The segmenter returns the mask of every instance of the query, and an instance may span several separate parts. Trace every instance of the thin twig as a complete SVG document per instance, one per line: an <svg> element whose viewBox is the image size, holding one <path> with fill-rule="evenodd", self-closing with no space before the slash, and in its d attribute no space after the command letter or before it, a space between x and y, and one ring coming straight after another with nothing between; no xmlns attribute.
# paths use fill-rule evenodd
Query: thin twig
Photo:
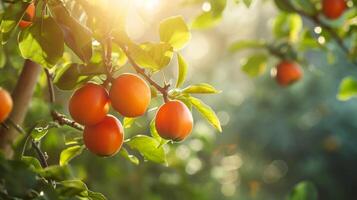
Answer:
<svg viewBox="0 0 357 200"><path fill-rule="evenodd" d="M53 120L58 122L61 126L66 125L76 129L80 131L83 131L84 129L84 127L80 124L70 119L69 119L64 115L56 111L52 111L51 113Z"/></svg>
<svg viewBox="0 0 357 200"><path fill-rule="evenodd" d="M50 72L46 67L45 70L45 71L47 79L48 86L50 97L50 101L51 103L55 103L55 96L53 83L52 78L53 78Z"/></svg>
<svg viewBox="0 0 357 200"><path fill-rule="evenodd" d="M54 121L57 121L61 126L66 125L74 128L81 131L84 130L83 126L76 122L67 118L66 116L54 110L52 110L51 113L51 115ZM45 71L47 79L48 87L49 91L50 99L51 104L55 103L55 96L53 82L53 78L51 74L48 69L45 69Z"/></svg>
<svg viewBox="0 0 357 200"><path fill-rule="evenodd" d="M36 152L40 161L42 167L44 168L48 167L48 165L45 154L42 151L39 147L32 138L31 141L32 145ZM33 131L29 131L27 134L26 132L22 127L14 122L10 119L8 119L7 122L9 124L15 128L15 130L21 134L26 135L26 138L31 138L31 132ZM25 144L27 144L26 141Z"/></svg>

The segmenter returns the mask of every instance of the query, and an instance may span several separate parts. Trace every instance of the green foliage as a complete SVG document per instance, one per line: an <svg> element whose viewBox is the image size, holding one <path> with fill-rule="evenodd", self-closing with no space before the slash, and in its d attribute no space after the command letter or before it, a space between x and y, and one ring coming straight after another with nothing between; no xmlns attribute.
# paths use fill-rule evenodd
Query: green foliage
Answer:
<svg viewBox="0 0 357 200"><path fill-rule="evenodd" d="M82 146L76 145L67 148L62 151L60 155L60 160L59 162L60 166L63 166L67 164L71 160L75 157L80 155L84 149L86 147Z"/></svg>
<svg viewBox="0 0 357 200"><path fill-rule="evenodd" d="M79 58L85 62L89 62L92 55L92 36L90 31L85 27L80 24L77 20L72 17L61 1L54 0L49 2L49 6L54 16L55 21L58 23L64 35L64 40L67 46L72 49Z"/></svg>
<svg viewBox="0 0 357 200"><path fill-rule="evenodd" d="M315 187L311 182L304 181L299 183L293 188L293 189L288 198L288 200L317 200L318 198L317 191Z"/></svg>
<svg viewBox="0 0 357 200"><path fill-rule="evenodd" d="M64 51L64 41L63 34L61 30L55 21L50 17L46 17L40 20L33 25L28 28L21 31L19 38L19 48L23 57L31 60L40 64L44 67L50 68L54 66L59 60L62 56Z"/></svg>
<svg viewBox="0 0 357 200"><path fill-rule="evenodd" d="M338 99L342 101L346 101L356 96L357 94L357 80L354 78L350 76L346 77L341 81L339 88L339 91L337 97Z"/></svg>
<svg viewBox="0 0 357 200"><path fill-rule="evenodd" d="M178 64L178 76L176 84L176 88L181 87L183 84L185 80L187 74L188 68L188 66L186 62L181 54L177 54Z"/></svg>
<svg viewBox="0 0 357 200"><path fill-rule="evenodd" d="M196 17L193 21L191 25L192 28L195 29L203 29L210 28L216 25L221 21L223 12L226 6L227 1L225 0L211 0L207 2L211 3L210 4L211 8L208 12L204 12Z"/></svg>
<svg viewBox="0 0 357 200"><path fill-rule="evenodd" d="M190 39L191 38L191 34L189 31L188 27L185 22L182 16L174 16L176 17L171 17L164 20L160 23L159 34L160 32L160 37L161 41L169 44L176 50L182 49L187 43Z"/></svg>
<svg viewBox="0 0 357 200"><path fill-rule="evenodd" d="M145 159L154 162L163 164L167 164L165 153L164 149L157 140L151 137L143 135L137 135L132 138L126 142L130 148L134 149L140 152L140 154L144 156Z"/></svg>
<svg viewBox="0 0 357 200"><path fill-rule="evenodd" d="M23 156L22 161L18 160L6 160L2 157L0 157L0 169L3 173L0 173L0 179L2 180L0 192L0 199L35 199L56 200L73 198L77 199L83 197L90 200L104 200L106 199L102 194L90 191L82 181L78 180L62 180L68 178L68 168L64 168L59 166L54 166L43 169L42 168L39 162L36 158L28 156ZM56 188L53 184L53 180L58 180Z"/></svg>
<svg viewBox="0 0 357 200"><path fill-rule="evenodd" d="M3 15L1 22L0 29L1 27L1 38L2 44L5 44L18 24L22 18L24 14L27 7L28 7L29 3L21 1L17 1L8 8Z"/></svg>
<svg viewBox="0 0 357 200"><path fill-rule="evenodd" d="M229 50L232 52L238 52L247 49L254 48L252 49L259 48L265 48L266 45L264 41L258 40L243 40L235 42L230 46Z"/></svg>
<svg viewBox="0 0 357 200"><path fill-rule="evenodd" d="M273 32L276 38L286 38L291 42L297 42L300 33L302 28L302 20L300 16L301 15L296 14L280 13L275 19L273 27Z"/></svg>
<svg viewBox="0 0 357 200"><path fill-rule="evenodd" d="M220 122L214 111L208 105L204 103L200 100L194 97L189 97L188 99L201 115L215 128L220 132L222 132L222 128L221 127Z"/></svg>
<svg viewBox="0 0 357 200"><path fill-rule="evenodd" d="M267 55L263 54L257 54L248 58L244 64L242 66L242 70L249 75L249 76L254 77L261 75L266 71L267 61L268 58Z"/></svg>
<svg viewBox="0 0 357 200"><path fill-rule="evenodd" d="M182 90L182 93L193 94L216 94L221 92L219 91L212 86L206 83L200 83L198 84L194 84L187 87Z"/></svg>

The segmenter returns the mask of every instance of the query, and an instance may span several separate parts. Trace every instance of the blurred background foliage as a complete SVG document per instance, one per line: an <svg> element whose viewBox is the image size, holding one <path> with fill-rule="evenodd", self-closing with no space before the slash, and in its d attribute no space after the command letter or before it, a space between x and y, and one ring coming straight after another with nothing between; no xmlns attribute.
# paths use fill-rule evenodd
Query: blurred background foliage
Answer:
<svg viewBox="0 0 357 200"><path fill-rule="evenodd" d="M205 30L194 30L191 42L183 51L189 65L188 82L210 82L223 92L214 98L203 97L217 112L223 126L223 134L216 135L206 122L196 118L193 134L184 142L166 146L169 167L148 162L143 162L139 165L134 165L121 157L101 158L91 155L87 150L81 156L74 159L69 167L73 176L80 178L93 190L101 192L109 199L140 199L149 200L172 199L242 199L273 200L286 198L294 185L303 180L311 181L317 188L319 199L327 200L346 199L354 199L356 195L357 177L355 170L357 166L357 136L353 135L357 127L357 107L356 100L342 102L336 99L340 81L346 76L357 74L356 66L351 64L337 45L332 43L327 45L332 51L322 52L311 49L303 56L310 64L302 65L305 71L303 80L287 88L279 87L271 77L269 69L275 66L277 59L268 54L267 72L256 78L251 78L240 69L247 55L257 55L262 50L251 50L234 55L228 50L234 41L263 39L270 40L274 37L272 30L275 16L281 17L272 1L257 0L244 2L250 5L249 9L242 4L236 4L232 1L227 1L227 6L221 6L220 1L188 1L183 4L179 1L147 0L137 0L130 4L128 30L130 36L139 42L154 38L160 19L177 14L183 14L188 21L198 16L192 23L192 27ZM68 128L50 129L41 147L49 156L49 164L58 164L59 153L64 147L66 138L72 138L81 134ZM20 57L17 48L7 45L2 56L6 56L6 62L1 70L0 85L11 91L15 84L23 61ZM39 81L24 127L31 127L35 120L50 119L47 102L46 80L44 74ZM150 133L148 127L154 111L148 111L149 117L142 117L133 124L133 128L125 133L129 135ZM70 93L57 90L58 107L68 114L66 103ZM167 79L175 77L176 69L168 66L165 73L170 75ZM201 12L209 7L210 12Z"/></svg>

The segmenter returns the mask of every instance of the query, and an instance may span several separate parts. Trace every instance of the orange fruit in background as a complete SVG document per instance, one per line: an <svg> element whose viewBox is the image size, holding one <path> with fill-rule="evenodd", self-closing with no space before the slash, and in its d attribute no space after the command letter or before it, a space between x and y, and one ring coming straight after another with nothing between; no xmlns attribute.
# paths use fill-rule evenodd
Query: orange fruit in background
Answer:
<svg viewBox="0 0 357 200"><path fill-rule="evenodd" d="M192 115L190 111L185 104L180 101L173 100L175 101L169 101L161 106L157 112L155 119L155 125L158 132L161 137L165 139L176 141L181 141L185 139L191 132L193 127L193 119Z"/></svg>
<svg viewBox="0 0 357 200"><path fill-rule="evenodd" d="M86 83L85 85L75 91L70 99L69 104L69 111L72 118L77 122L83 125L93 125L103 120L109 111L110 103L109 97L107 92L104 87L93 83Z"/></svg>
<svg viewBox="0 0 357 200"><path fill-rule="evenodd" d="M31 25L34 17L35 15L35 5L34 3L30 3L25 12L25 15L24 15L22 20L19 22L19 26L22 28L25 28Z"/></svg>
<svg viewBox="0 0 357 200"><path fill-rule="evenodd" d="M109 156L113 155L118 152L121 147L123 143L124 135L124 131L122 125L119 120L115 117L111 115L107 115L102 121L94 125L86 126L83 133L83 137L85 146L93 153L100 156Z"/></svg>
<svg viewBox="0 0 357 200"><path fill-rule="evenodd" d="M325 16L330 19L336 19L340 17L346 9L346 4L345 0L323 0L322 3L322 11Z"/></svg>
<svg viewBox="0 0 357 200"><path fill-rule="evenodd" d="M146 111L150 103L151 97L151 93L150 88L144 80L138 76L134 74L127 73L121 75L114 80L111 87L109 94L111 102L113 108L117 111L123 116L132 118L142 116Z"/></svg>
<svg viewBox="0 0 357 200"><path fill-rule="evenodd" d="M301 79L303 73L299 65L294 62L290 61L283 61L278 64L277 69L276 79L279 85L284 86L290 85L291 84Z"/></svg>
<svg viewBox="0 0 357 200"><path fill-rule="evenodd" d="M4 89L0 87L0 123L4 122L7 118L12 110L13 104L13 102L11 97L9 93Z"/></svg>

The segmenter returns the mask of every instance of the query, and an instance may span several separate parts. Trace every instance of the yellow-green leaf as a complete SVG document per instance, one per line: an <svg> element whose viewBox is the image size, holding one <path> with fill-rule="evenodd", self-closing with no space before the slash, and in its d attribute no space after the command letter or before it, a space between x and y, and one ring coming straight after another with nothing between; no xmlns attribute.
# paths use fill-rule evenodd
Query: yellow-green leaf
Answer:
<svg viewBox="0 0 357 200"><path fill-rule="evenodd" d="M267 63L267 56L264 54L257 54L250 57L246 60L242 66L242 70L247 74L252 77L255 77L260 75L264 73L266 69Z"/></svg>
<svg viewBox="0 0 357 200"><path fill-rule="evenodd" d="M183 85L184 82L187 74L188 69L187 69L188 67L186 62L181 54L177 53L178 65L178 76L176 84L176 88L177 88Z"/></svg>
<svg viewBox="0 0 357 200"><path fill-rule="evenodd" d="M183 48L191 38L191 34L187 25L184 20L182 16L173 16L175 17L170 17L161 21L159 29L159 32L161 41L165 42L173 46L174 50L178 50Z"/></svg>
<svg viewBox="0 0 357 200"><path fill-rule="evenodd" d="M357 96L357 80L354 78L350 76L346 77L341 81L339 88L339 91L337 95L337 98L341 101L346 101L352 98Z"/></svg>
<svg viewBox="0 0 357 200"><path fill-rule="evenodd" d="M213 94L220 93L220 91L216 89L212 86L206 83L201 83L197 84L191 85L187 87L182 90L183 93L196 94Z"/></svg>
<svg viewBox="0 0 357 200"><path fill-rule="evenodd" d="M210 124L220 132L222 132L222 128L221 127L220 122L217 116L210 106L209 106L203 102L199 99L194 97L189 97L189 99L192 104L200 113Z"/></svg>
<svg viewBox="0 0 357 200"><path fill-rule="evenodd" d="M66 165L71 160L75 157L81 154L84 148L84 146L81 146L77 145L75 146L69 147L62 151L60 155L60 160L59 162L60 166Z"/></svg>

